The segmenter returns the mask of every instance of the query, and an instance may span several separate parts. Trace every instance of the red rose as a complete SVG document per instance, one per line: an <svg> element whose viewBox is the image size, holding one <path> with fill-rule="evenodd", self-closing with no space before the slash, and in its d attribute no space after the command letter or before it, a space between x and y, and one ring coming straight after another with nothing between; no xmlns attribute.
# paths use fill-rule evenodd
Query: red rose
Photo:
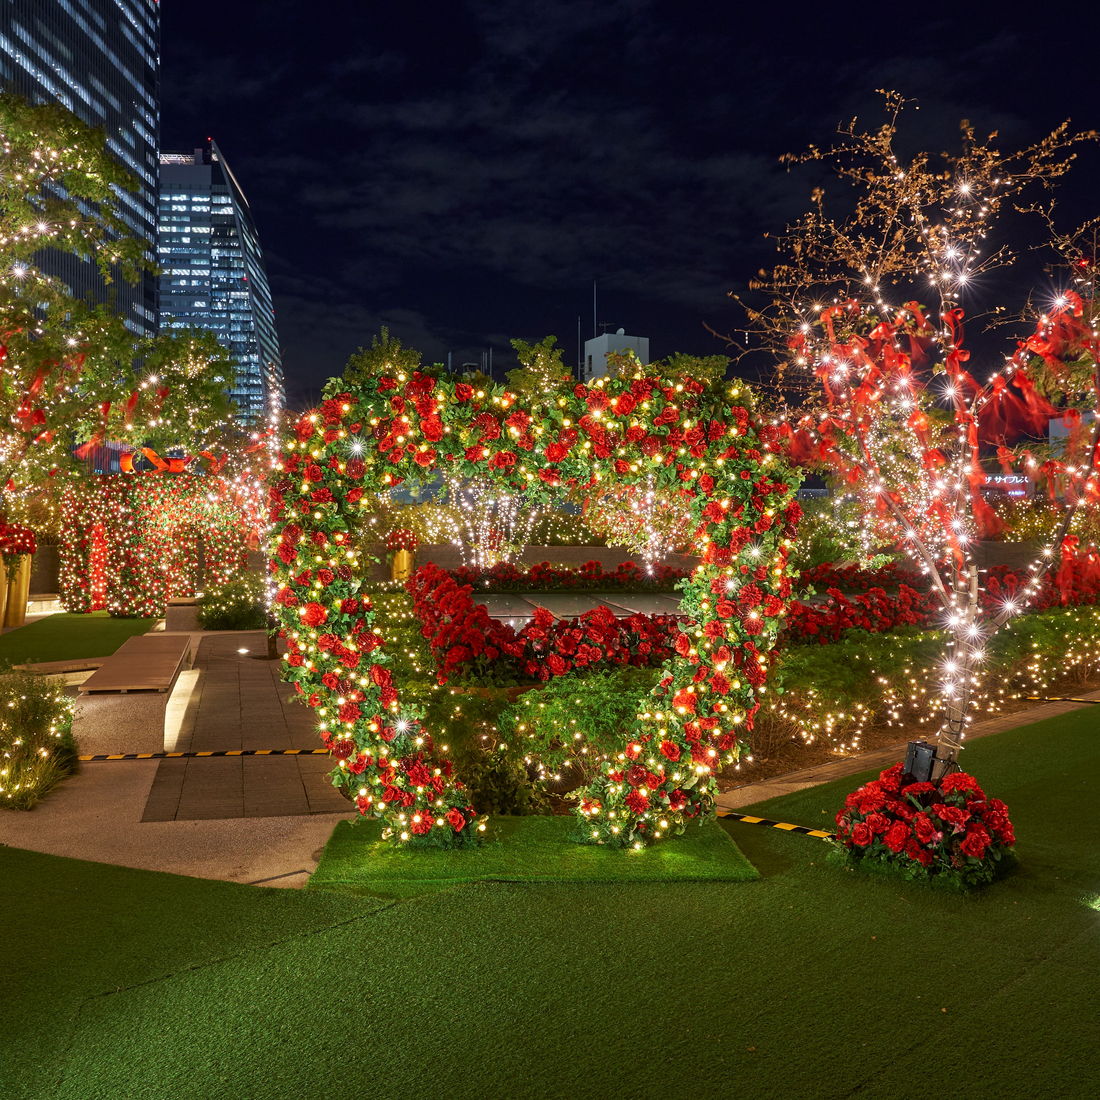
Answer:
<svg viewBox="0 0 1100 1100"><path fill-rule="evenodd" d="M299 612L302 621L306 626L313 627L319 626L327 620L328 614L326 608L320 604L315 602L310 602L303 606Z"/></svg>
<svg viewBox="0 0 1100 1100"><path fill-rule="evenodd" d="M854 844L860 847L865 847L869 846L874 838L874 834L866 823L860 822L854 826L851 832L851 839Z"/></svg>
<svg viewBox="0 0 1100 1100"><path fill-rule="evenodd" d="M459 810L453 807L447 811L445 816L447 821L451 826L455 833L461 832L467 823L465 815Z"/></svg>
<svg viewBox="0 0 1100 1100"><path fill-rule="evenodd" d="M626 416L633 412L636 406L636 399L631 393L625 393L619 395L614 402L615 411L618 416Z"/></svg>
<svg viewBox="0 0 1100 1100"><path fill-rule="evenodd" d="M437 452L432 448L422 451L417 451L415 455L415 462L422 467L429 467L435 463L437 456Z"/></svg>
<svg viewBox="0 0 1100 1100"><path fill-rule="evenodd" d="M545 457L548 462L555 463L562 461L568 455L568 448L560 442L556 442L548 445L545 449Z"/></svg>
<svg viewBox="0 0 1100 1100"><path fill-rule="evenodd" d="M488 464L491 469L503 469L510 468L515 465L517 457L514 452L506 451L502 451L493 455L490 459Z"/></svg>
<svg viewBox="0 0 1100 1100"><path fill-rule="evenodd" d="M666 740L661 742L660 747L660 753L672 762L680 761L682 749L676 743Z"/></svg>
<svg viewBox="0 0 1100 1100"><path fill-rule="evenodd" d="M976 826L967 832L959 846L960 852L970 858L981 859L992 842L988 832L981 826Z"/></svg>
<svg viewBox="0 0 1100 1100"><path fill-rule="evenodd" d="M357 703L351 702L347 702L339 707L338 714L339 719L344 722L353 722L359 719L361 715L361 709Z"/></svg>
<svg viewBox="0 0 1100 1100"><path fill-rule="evenodd" d="M457 401L461 403L469 402L473 396L474 390L472 386L466 383L458 382L455 386L455 396Z"/></svg>
<svg viewBox="0 0 1100 1100"><path fill-rule="evenodd" d="M648 796L642 794L637 790L632 790L626 797L624 801L628 808L636 814L641 814L649 809L650 805Z"/></svg>
<svg viewBox="0 0 1100 1100"><path fill-rule="evenodd" d="M406 769L406 773L410 781L414 786L422 788L428 786L431 781L431 774L428 768L421 761L413 764Z"/></svg>
<svg viewBox="0 0 1100 1100"><path fill-rule="evenodd" d="M434 824L434 820L431 814L415 815L411 827L411 832L415 835L423 835L429 832Z"/></svg>
<svg viewBox="0 0 1100 1100"><path fill-rule="evenodd" d="M884 837L885 844L893 853L900 853L906 846L911 834L908 824L903 821L895 821L889 828Z"/></svg>

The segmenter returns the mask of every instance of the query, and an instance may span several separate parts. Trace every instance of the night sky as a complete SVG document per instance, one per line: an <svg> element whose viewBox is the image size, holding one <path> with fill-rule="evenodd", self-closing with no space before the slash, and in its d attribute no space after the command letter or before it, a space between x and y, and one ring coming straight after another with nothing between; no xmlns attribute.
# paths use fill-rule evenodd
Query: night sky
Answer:
<svg viewBox="0 0 1100 1100"><path fill-rule="evenodd" d="M875 88L893 88L921 103L906 125L916 147L953 148L960 117L1001 133L1006 145L1037 138L1068 116L1082 129L1100 125L1091 50L1078 47L1097 30L1098 17L1079 14L1041 26L1042 8L1026 21L984 20L969 12L937 20L910 6L795 7L636 0L376 4L356 0L164 1L162 32L162 148L182 152L214 136L250 200L266 254L292 407L314 400L321 384L383 325L431 361L467 362L492 345L497 375L514 364L508 340L555 334L575 362L579 315L585 339L593 334L592 280L599 280L598 321L650 338L652 359L678 351L712 355L724 347L705 327L734 331L742 318L728 296L773 256L764 236L803 212L814 180L806 169L788 174L778 156L828 141L840 120L878 117ZM1067 196L1074 213L1100 212L1099 159L1090 154L1074 172Z"/></svg>

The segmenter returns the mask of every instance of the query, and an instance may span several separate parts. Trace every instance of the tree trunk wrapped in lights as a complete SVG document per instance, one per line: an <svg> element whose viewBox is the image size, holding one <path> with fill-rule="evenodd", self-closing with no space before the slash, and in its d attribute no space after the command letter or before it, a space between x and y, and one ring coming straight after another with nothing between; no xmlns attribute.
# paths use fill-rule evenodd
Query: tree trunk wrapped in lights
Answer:
<svg viewBox="0 0 1100 1100"><path fill-rule="evenodd" d="M1097 221L1068 236L1054 232L1050 207L1022 207L1031 189L1050 186L1069 169L1077 144L1096 135L1070 133L1064 123L1036 145L1005 155L963 123L960 155L919 154L904 163L894 148L903 99L887 93L888 122L871 132L849 123L836 146L789 159L828 162L856 192L851 215L838 221L826 215L820 189L811 210L781 238L779 247L790 259L752 285L772 297L769 306L748 309L757 327L780 352L779 380L790 415L783 426L793 459L827 466L865 508L867 548L883 537L895 540L918 562L938 600L949 639L939 687L947 716L938 734L937 776L953 768L971 717L972 695L989 638L1031 602L1048 570L1073 567L1077 540L1067 534L1076 509L1099 499L1097 466L1100 401L1100 356L1095 249L1082 245L1096 234ZM982 580L974 543L997 532L1000 520L983 496L983 456L995 453L1004 465L1015 457L1006 444L1045 433L1053 416L1063 416L1070 430L1065 451L1040 460L1028 452L1025 465L1031 478L1045 482L1052 507L1063 511L1053 533L1028 571L1024 586L992 611L981 607ZM1016 259L992 234L999 218L1012 211L1039 215L1070 274L1038 315L1022 323L1008 354L980 373L964 338L964 306L972 313L983 275ZM934 307L916 300L931 287Z"/></svg>

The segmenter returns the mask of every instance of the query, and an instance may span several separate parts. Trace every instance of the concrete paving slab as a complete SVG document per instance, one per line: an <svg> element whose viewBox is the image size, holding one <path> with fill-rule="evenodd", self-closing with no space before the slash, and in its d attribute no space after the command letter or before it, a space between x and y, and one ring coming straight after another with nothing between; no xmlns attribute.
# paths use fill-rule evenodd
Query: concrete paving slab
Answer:
<svg viewBox="0 0 1100 1100"><path fill-rule="evenodd" d="M577 617L587 611L599 606L610 606L602 600L586 594L560 593L531 594L530 601L534 606L543 606L558 619L567 619Z"/></svg>
<svg viewBox="0 0 1100 1100"><path fill-rule="evenodd" d="M145 822L141 820L158 767L156 762L85 764L80 772L62 784L32 811L0 813L0 844L74 858L199 877L288 888L301 887L316 864L314 854L324 845L337 821L354 815L345 801L342 813Z"/></svg>
<svg viewBox="0 0 1100 1100"><path fill-rule="evenodd" d="M599 598L614 609L619 617L631 614L658 615L680 615L680 601L677 596L658 593L624 593L599 593Z"/></svg>

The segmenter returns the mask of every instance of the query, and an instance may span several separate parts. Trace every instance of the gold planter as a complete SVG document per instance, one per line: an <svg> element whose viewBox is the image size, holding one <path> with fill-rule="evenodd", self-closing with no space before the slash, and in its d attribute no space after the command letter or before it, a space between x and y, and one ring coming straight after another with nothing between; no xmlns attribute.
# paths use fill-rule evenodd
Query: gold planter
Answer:
<svg viewBox="0 0 1100 1100"><path fill-rule="evenodd" d="M3 615L3 626L8 627L19 627L25 624L31 572L31 554L21 554L15 556L15 563L4 560L6 584L6 605Z"/></svg>
<svg viewBox="0 0 1100 1100"><path fill-rule="evenodd" d="M401 549L393 552L391 567L391 579L396 582L404 582L410 577L414 567L414 552Z"/></svg>

